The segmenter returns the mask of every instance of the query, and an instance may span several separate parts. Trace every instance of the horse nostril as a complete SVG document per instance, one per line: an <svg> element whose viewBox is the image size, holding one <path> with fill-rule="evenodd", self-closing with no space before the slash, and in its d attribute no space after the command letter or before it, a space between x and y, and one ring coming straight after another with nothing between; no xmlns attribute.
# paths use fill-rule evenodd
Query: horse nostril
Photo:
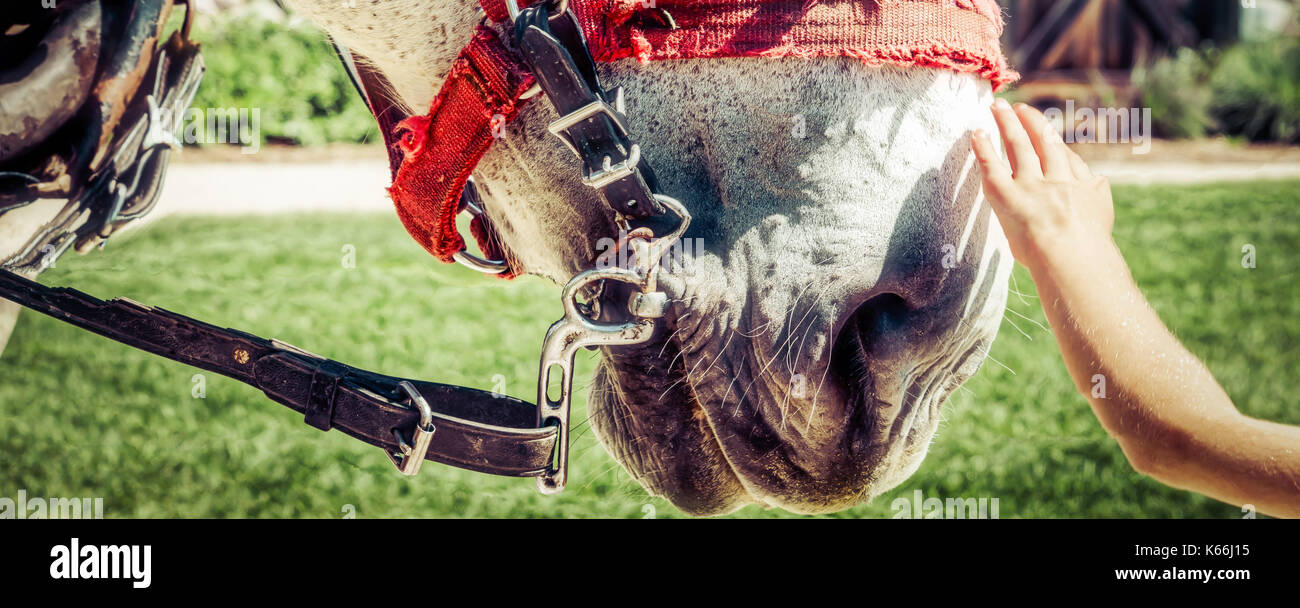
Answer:
<svg viewBox="0 0 1300 608"><path fill-rule="evenodd" d="M883 293L871 298L858 307L853 314L854 323L865 339L868 333L875 334L888 332L902 328L905 323L909 311L906 303L900 295L893 293Z"/></svg>
<svg viewBox="0 0 1300 608"><path fill-rule="evenodd" d="M901 330L907 323L910 312L906 302L898 293L884 292L871 297L846 314L841 320L836 333L835 345L842 362L846 353L860 354L878 341L879 337Z"/></svg>
<svg viewBox="0 0 1300 608"><path fill-rule="evenodd" d="M831 368L852 394L873 379L868 352L883 342L882 337L892 334L899 334L908 322L909 310L905 300L898 294L886 292L869 298L845 317L837 331L831 354Z"/></svg>

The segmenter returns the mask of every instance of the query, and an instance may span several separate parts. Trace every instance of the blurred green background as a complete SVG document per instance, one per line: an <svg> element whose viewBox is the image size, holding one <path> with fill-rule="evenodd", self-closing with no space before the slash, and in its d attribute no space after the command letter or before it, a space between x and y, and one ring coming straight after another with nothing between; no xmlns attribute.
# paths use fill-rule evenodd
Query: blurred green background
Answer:
<svg viewBox="0 0 1300 608"><path fill-rule="evenodd" d="M192 397L196 370L127 348L37 314L25 313L0 364L0 490L27 489L29 495L103 497L107 517L415 517L681 517L667 502L649 497L598 445L585 421L585 391L576 398L574 458L569 489L557 497L540 496L530 480L496 478L429 464L418 478L402 478L379 451L336 432L322 433L304 425L300 416L234 381L206 373L206 398ZM558 287L531 278L506 283L435 262L419 249L392 214L215 219L171 218L113 242L106 250L87 257L67 256L41 278L48 285L74 285L99 297L123 296L291 343L311 351L385 373L492 389L494 375L504 375L508 394L533 399L538 348L546 327L559 314ZM1260 417L1300 425L1294 394L1300 333L1300 182L1185 187L1116 187L1117 239L1154 308L1192 351L1204 359L1243 412ZM1134 473L1113 441L1104 433L1065 373L1027 274L1018 267L1003 328L984 368L951 398L930 454L917 474L876 501L835 515L839 517L890 517L894 497L997 497L1000 517L1241 517L1239 508L1164 486ZM747 507L736 516L790 517L781 511ZM584 350L579 365L579 385L585 387L593 364ZM1257 248L1257 268L1241 267L1244 244ZM342 263L355 250L355 269Z"/></svg>
<svg viewBox="0 0 1300 608"><path fill-rule="evenodd" d="M260 143L311 145L335 142L360 143L378 140L378 130L371 114L350 80L324 32L305 19L289 17L276 8L263 6L262 10L234 11L214 15L201 13L192 33L194 40L201 44L207 71L192 108L257 108L261 110ZM176 27L182 20L179 10L171 25Z"/></svg>

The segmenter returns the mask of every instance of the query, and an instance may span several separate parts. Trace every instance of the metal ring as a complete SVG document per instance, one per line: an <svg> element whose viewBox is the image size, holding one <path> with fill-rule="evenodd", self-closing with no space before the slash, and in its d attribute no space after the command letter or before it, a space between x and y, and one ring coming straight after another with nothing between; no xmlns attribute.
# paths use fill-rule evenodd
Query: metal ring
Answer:
<svg viewBox="0 0 1300 608"><path fill-rule="evenodd" d="M509 264L503 260L489 260L467 252L465 249L452 255L453 259L460 264L475 271L486 274L501 274L509 271Z"/></svg>
<svg viewBox="0 0 1300 608"><path fill-rule="evenodd" d="M458 263L478 272L486 274L501 274L509 271L509 263L505 260L490 260L468 253L467 249L463 249L453 255L453 259ZM472 216L481 217L486 215L481 199L478 198L476 186L473 176L470 176L461 199L464 211L468 211Z"/></svg>

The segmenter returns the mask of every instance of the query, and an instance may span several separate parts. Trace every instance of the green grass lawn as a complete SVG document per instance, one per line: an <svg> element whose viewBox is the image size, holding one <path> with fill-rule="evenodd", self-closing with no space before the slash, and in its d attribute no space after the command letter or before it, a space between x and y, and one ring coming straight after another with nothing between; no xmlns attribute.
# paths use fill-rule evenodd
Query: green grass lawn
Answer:
<svg viewBox="0 0 1300 608"><path fill-rule="evenodd" d="M598 445L586 424L577 424L569 489L555 497L540 496L530 480L495 478L428 463L418 478L400 477L380 451L338 433L322 433L303 424L300 415L265 399L260 392L209 372L204 399L191 396L197 370L138 352L28 311L0 362L0 496L103 497L107 517L463 517L681 517L666 501L649 498ZM534 279L501 282L431 260L405 233L394 215L386 214L234 219L167 219L85 257L68 256L41 278L46 284L74 286L100 297L123 296L284 341L353 365L397 375L491 389L499 373L511 395L533 400L538 348L547 325L559 315L558 288ZM1241 409L1255 416L1297 425L1295 351L1300 339L1300 182L1116 189L1117 238L1144 292L1175 333L1211 368ZM997 497L1001 517L1240 517L1240 509L1167 487L1134 473L1074 390L1062 365L1026 272L1017 268L1008 313L991 355L1007 367L989 362L947 405L944 423L920 472L875 502L838 514L844 517L890 517L894 497ZM1249 242L1257 249L1257 269L1242 269L1241 248ZM736 517L784 517L787 513L749 506ZM578 367L583 386L593 364L584 350ZM585 421L585 394L578 394L574 420ZM355 269L341 264L349 245L355 248Z"/></svg>

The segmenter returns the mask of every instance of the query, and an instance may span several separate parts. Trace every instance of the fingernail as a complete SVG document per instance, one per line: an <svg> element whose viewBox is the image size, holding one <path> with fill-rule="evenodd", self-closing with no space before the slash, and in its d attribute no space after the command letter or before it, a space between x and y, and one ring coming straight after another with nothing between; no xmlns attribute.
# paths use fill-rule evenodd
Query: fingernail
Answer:
<svg viewBox="0 0 1300 608"><path fill-rule="evenodd" d="M997 98L994 103L995 108L1006 110L1012 109L1010 105L1006 100L1001 98Z"/></svg>
<svg viewBox="0 0 1300 608"><path fill-rule="evenodd" d="M982 129L978 129L974 131L973 137L978 140L982 140L987 138L987 133Z"/></svg>

